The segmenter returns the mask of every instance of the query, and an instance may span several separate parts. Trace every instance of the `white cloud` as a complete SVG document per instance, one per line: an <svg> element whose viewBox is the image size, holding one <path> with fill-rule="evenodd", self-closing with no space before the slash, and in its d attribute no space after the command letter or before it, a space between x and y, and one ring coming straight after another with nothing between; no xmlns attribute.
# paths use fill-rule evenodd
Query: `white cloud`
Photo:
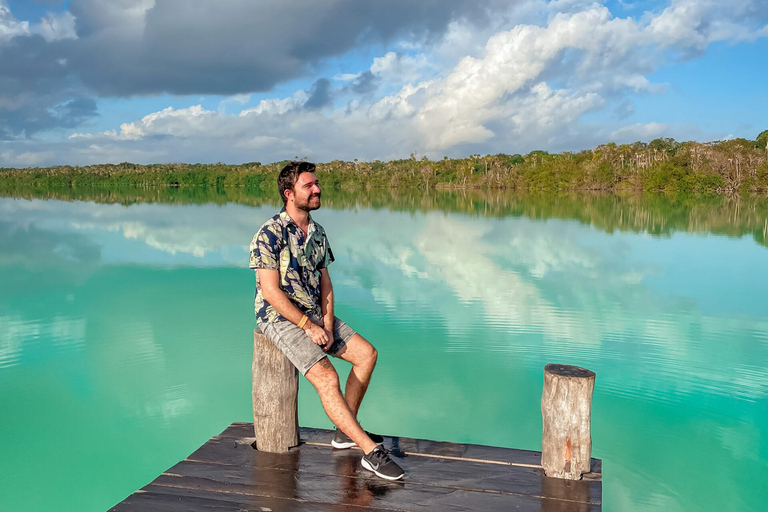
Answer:
<svg viewBox="0 0 768 512"><path fill-rule="evenodd" d="M374 58L373 63L370 68L371 72L379 76L386 82L399 84L403 83L418 82L434 69L434 65L429 60L427 56L423 53L413 56L389 52L383 56Z"/></svg>
<svg viewBox="0 0 768 512"><path fill-rule="evenodd" d="M353 80L361 76L361 73L341 73L334 76L333 79L339 81L348 82Z"/></svg>
<svg viewBox="0 0 768 512"><path fill-rule="evenodd" d="M433 48L431 53L434 59L454 65L463 58L467 56L480 57L490 37L513 26L530 24L534 25L542 23L546 18L545 12L550 4L545 0L528 0L513 2L504 0L495 4L493 10L489 15L489 23L480 27L466 19L453 20L449 25L441 41ZM410 47L406 45L405 48L418 49L420 47Z"/></svg>
<svg viewBox="0 0 768 512"><path fill-rule="evenodd" d="M630 140L650 140L662 136L667 129L667 125L663 123L652 122L644 124L639 123L622 127L612 132L609 137L612 140L619 140L623 141Z"/></svg>
<svg viewBox="0 0 768 512"><path fill-rule="evenodd" d="M600 5L600 2L593 0L552 0L546 4L546 8L551 14L555 15L561 13L570 13L583 11L598 5Z"/></svg>
<svg viewBox="0 0 768 512"><path fill-rule="evenodd" d="M30 32L30 27L28 21L22 21L20 22L15 19L3 0L0 0L0 43L4 43L17 36L22 35L28 35Z"/></svg>
<svg viewBox="0 0 768 512"><path fill-rule="evenodd" d="M155 135L167 135L184 137L204 132L211 127L205 120L217 118L217 112L205 110L201 105L195 105L188 108L175 110L171 106L163 110L146 116L138 123L132 123L121 125L121 134L133 137L141 137L148 133Z"/></svg>
<svg viewBox="0 0 768 512"><path fill-rule="evenodd" d="M69 12L58 14L48 13L41 21L37 29L44 39L49 42L65 39L77 39L77 35L75 27L75 17Z"/></svg>
<svg viewBox="0 0 768 512"><path fill-rule="evenodd" d="M27 21L17 21L6 4L4 0L0 0L0 44L5 43L18 36L40 35L48 42L66 39L77 39L75 28L75 19L70 12L64 12L60 14L49 13L36 24L31 24Z"/></svg>
<svg viewBox="0 0 768 512"><path fill-rule="evenodd" d="M621 143L671 134L672 126L662 122L590 125L587 129L581 124L584 114L604 109L621 113L621 120L633 116L631 95L665 93L667 85L652 82L648 75L674 59L694 57L714 41L738 41L754 39L767 30L750 21L761 5L753 0L738 0L728 6L709 0L673 0L666 9L634 18L615 18L607 7L596 3L565 0L553 2L530 0L502 10L495 21L478 37L467 20L453 20L441 41L431 47L411 43L406 53L388 52L374 59L366 71L335 75L336 82L353 82L369 72L383 81L374 97L353 96L346 84L334 90L334 107L323 111L304 108L311 94L303 89L288 97L264 99L253 107L229 114L224 106L243 104L248 96L234 96L223 101L216 112L197 105L177 110L169 107L101 133L74 133L69 139L78 148L64 150L70 155L77 153L81 163L97 163L96 152L88 156L91 148L110 143L115 152L108 161L124 161L128 152L139 148L163 161L273 161L300 155L318 160L402 158L415 151L431 157L469 153L524 152L539 148L555 151L581 149L603 143L606 135ZM526 20L511 27L511 20Z"/></svg>
<svg viewBox="0 0 768 512"><path fill-rule="evenodd" d="M467 57L452 71L420 112L417 121L428 147L442 149L461 143L478 143L491 138L494 134L487 126L488 122L508 115L506 104L514 103L525 88L541 78L544 73L559 65L563 54L567 49L579 52L580 60L575 72L593 76L593 70L613 69L615 75L621 76L623 71L615 67L641 40L638 26L630 20L612 18L607 8L598 7L571 15L556 14L546 27L520 25L509 31L497 34L488 41L483 58ZM581 94L564 90L552 92L545 83L529 89L526 101L541 103L532 110L552 110L545 105L550 102L562 104L564 97L574 98L576 104L570 105L570 109L583 107L577 116L600 103L596 93ZM633 73L625 81L637 85L637 75Z"/></svg>
<svg viewBox="0 0 768 512"><path fill-rule="evenodd" d="M238 114L241 117L253 114L260 115L283 115L303 105L308 100L308 94L303 90L299 90L291 97L280 99L269 99L260 101L256 107L245 109Z"/></svg>
<svg viewBox="0 0 768 512"><path fill-rule="evenodd" d="M89 139L128 140L137 141L148 135L167 135L177 137L188 137L198 134L205 134L207 130L214 128L205 120L216 119L222 119L226 117L217 112L204 109L201 105L195 105L184 109L176 109L168 107L160 111L146 115L140 121L122 124L119 131L111 130L97 134L77 133L70 135L69 139Z"/></svg>
<svg viewBox="0 0 768 512"><path fill-rule="evenodd" d="M29 151L17 152L12 150L0 152L0 162L7 166L26 167L35 167L50 163L51 159L55 157L55 152L51 151Z"/></svg>
<svg viewBox="0 0 768 512"><path fill-rule="evenodd" d="M416 86L410 85L406 85L394 95L386 96L368 108L361 106L359 109L365 111L372 120L381 120L397 118L404 118L415 114L416 109L412 98L418 94L427 91L432 84L429 81Z"/></svg>
<svg viewBox="0 0 768 512"><path fill-rule="evenodd" d="M754 27L752 21L754 15L768 11L768 7L760 0L734 0L727 2L721 2L714 0L673 0L669 6L658 16L651 20L648 28L657 43L678 48L686 52L702 52L712 42L728 40L733 41L753 41L760 36L765 29L761 27Z"/></svg>
<svg viewBox="0 0 768 512"><path fill-rule="evenodd" d="M228 97L220 101L218 110L222 113L226 112L227 105L230 104L243 105L249 102L251 98L251 94L237 94Z"/></svg>

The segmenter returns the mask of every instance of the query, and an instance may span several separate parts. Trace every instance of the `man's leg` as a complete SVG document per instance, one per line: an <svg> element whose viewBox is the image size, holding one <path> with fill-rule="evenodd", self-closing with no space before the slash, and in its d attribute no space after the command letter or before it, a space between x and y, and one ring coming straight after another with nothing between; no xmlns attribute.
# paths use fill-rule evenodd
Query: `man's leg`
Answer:
<svg viewBox="0 0 768 512"><path fill-rule="evenodd" d="M339 378L335 369L326 356L315 364L306 372L305 377L316 389L320 397L324 410L333 423L363 450L368 455L376 446L360 426L356 419L355 415L351 410L341 393Z"/></svg>
<svg viewBox="0 0 768 512"><path fill-rule="evenodd" d="M335 356L350 362L353 366L346 381L344 398L349 408L356 418L359 408L370 382L372 373L376 364L378 353L371 343L360 335L356 333L347 343Z"/></svg>

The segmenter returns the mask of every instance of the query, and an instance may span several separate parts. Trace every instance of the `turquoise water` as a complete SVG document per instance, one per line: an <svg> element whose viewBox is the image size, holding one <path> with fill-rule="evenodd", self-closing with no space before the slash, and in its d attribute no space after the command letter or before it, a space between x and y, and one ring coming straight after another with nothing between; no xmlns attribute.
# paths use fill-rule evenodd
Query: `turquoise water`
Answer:
<svg viewBox="0 0 768 512"><path fill-rule="evenodd" d="M541 431L540 403L543 366L552 362L582 365L597 372L593 409L593 455L603 459L605 511L762 510L768 496L768 252L757 229L736 230L738 236L725 237L728 227L667 230L657 237L650 229L615 230L589 221L524 214L482 216L488 205L480 202L470 215L446 208L402 211L351 205L320 209L314 216L327 230L337 261L330 267L339 315L377 345L381 358L360 417L365 426L380 433L539 450ZM250 382L253 318L253 273L247 269L247 243L276 206L130 204L0 199L0 510L105 510L145 484L234 421L251 421ZM303 426L331 427L312 389L302 381L299 418Z"/></svg>

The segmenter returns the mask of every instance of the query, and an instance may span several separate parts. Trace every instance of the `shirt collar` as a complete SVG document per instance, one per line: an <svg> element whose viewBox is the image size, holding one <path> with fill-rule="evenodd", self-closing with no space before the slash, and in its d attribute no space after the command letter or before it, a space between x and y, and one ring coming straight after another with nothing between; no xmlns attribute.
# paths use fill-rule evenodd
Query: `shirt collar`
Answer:
<svg viewBox="0 0 768 512"><path fill-rule="evenodd" d="M287 212L285 206L283 206L279 213L279 217L284 224L288 224L293 223L298 229L298 225L296 223ZM308 213L308 220L309 222L307 231L307 235L311 235L315 228L315 224L312 218L311 214Z"/></svg>

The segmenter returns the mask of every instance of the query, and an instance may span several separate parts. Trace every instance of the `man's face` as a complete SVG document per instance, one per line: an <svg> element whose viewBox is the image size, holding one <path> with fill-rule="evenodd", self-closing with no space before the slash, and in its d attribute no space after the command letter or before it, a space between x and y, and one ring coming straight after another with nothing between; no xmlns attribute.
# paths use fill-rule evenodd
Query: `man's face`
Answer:
<svg viewBox="0 0 768 512"><path fill-rule="evenodd" d="M320 198L321 196L321 190L318 180L313 172L304 172L299 175L290 195L288 200L292 199L296 208L307 211L312 211L320 208L321 204Z"/></svg>

